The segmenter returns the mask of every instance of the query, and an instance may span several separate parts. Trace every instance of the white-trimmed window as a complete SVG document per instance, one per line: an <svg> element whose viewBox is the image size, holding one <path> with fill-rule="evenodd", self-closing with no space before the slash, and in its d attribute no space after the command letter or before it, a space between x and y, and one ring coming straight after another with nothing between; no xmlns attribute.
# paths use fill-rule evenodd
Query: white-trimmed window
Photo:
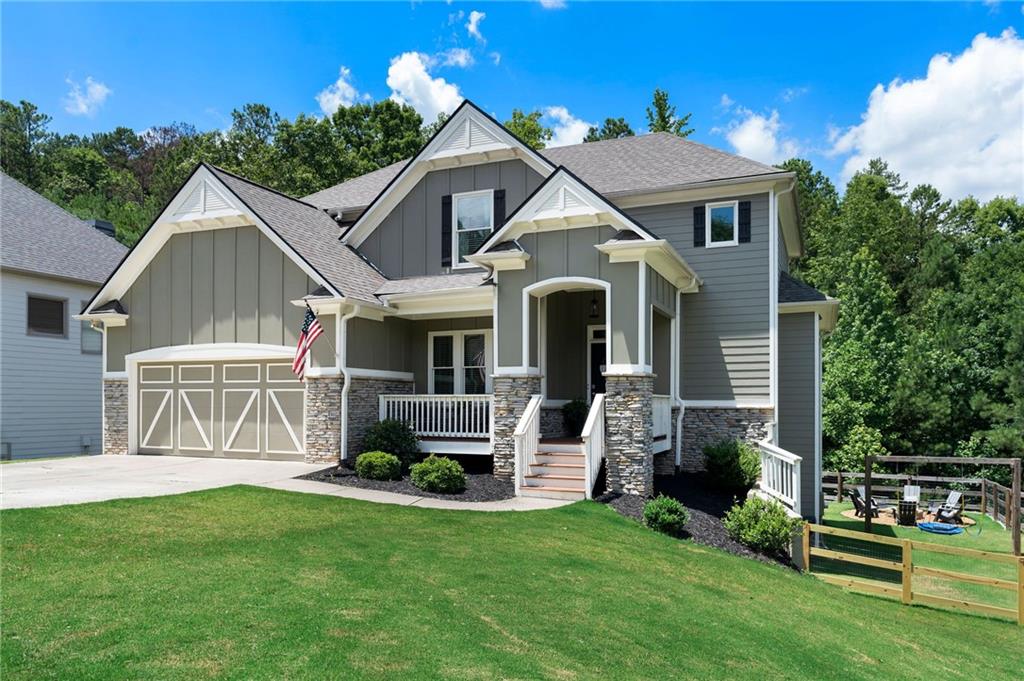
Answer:
<svg viewBox="0 0 1024 681"><path fill-rule="evenodd" d="M452 253L456 255L453 267L465 267L474 265L465 261L465 256L474 253L492 233L494 228L494 201L493 190L483 190L452 195L452 219L453 223L452 236Z"/></svg>
<svg viewBox="0 0 1024 681"><path fill-rule="evenodd" d="M47 336L59 338L67 338L68 334L67 317L67 300L40 295L29 294L27 298L27 334L32 335Z"/></svg>
<svg viewBox="0 0 1024 681"><path fill-rule="evenodd" d="M491 390L491 330L467 330L450 332L433 332L428 335L428 393L433 394L488 394Z"/></svg>
<svg viewBox="0 0 1024 681"><path fill-rule="evenodd" d="M710 248L737 245L739 228L738 221L738 201L733 201L706 204L705 211L706 246Z"/></svg>

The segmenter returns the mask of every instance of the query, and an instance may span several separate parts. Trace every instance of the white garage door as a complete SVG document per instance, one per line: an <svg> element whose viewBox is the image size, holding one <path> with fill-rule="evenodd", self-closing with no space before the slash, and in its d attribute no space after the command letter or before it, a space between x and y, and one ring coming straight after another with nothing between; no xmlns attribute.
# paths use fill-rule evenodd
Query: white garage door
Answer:
<svg viewBox="0 0 1024 681"><path fill-rule="evenodd" d="M289 363L252 361L248 362L207 362L139 364L138 413L139 452L152 453L235 458L302 460L304 453L304 388L291 371Z"/></svg>

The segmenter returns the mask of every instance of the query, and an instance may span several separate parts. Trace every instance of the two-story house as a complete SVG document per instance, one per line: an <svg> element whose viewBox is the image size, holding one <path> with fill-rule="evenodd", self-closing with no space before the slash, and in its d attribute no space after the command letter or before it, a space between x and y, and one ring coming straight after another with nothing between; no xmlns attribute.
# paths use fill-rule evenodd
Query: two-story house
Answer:
<svg viewBox="0 0 1024 681"><path fill-rule="evenodd" d="M761 444L765 489L809 517L820 514L820 333L835 321L836 302L787 276L787 262L801 253L793 174L663 133L535 151L467 100L415 157L306 197L293 199L212 166L199 166L81 316L105 327L105 451L336 461L358 456L365 429L379 418L399 418L414 427L425 451L492 457L495 475L514 479L519 494L588 497L604 461L608 488L648 496L656 473L698 469L704 444L731 436ZM297 381L290 367L306 304L316 312L327 333L315 344L304 382ZM582 433L565 432L559 407L576 398L591 405Z"/></svg>

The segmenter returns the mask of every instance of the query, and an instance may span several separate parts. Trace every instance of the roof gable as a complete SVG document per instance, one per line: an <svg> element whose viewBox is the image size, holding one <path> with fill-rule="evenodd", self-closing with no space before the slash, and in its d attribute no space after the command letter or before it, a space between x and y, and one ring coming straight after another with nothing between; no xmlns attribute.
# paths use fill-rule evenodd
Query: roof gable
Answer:
<svg viewBox="0 0 1024 681"><path fill-rule="evenodd" d="M371 234L399 203L416 185L422 177L432 170L485 163L518 158L542 175L548 175L555 167L542 156L519 139L469 100L465 100L422 149L388 183L343 237L343 241L357 247Z"/></svg>

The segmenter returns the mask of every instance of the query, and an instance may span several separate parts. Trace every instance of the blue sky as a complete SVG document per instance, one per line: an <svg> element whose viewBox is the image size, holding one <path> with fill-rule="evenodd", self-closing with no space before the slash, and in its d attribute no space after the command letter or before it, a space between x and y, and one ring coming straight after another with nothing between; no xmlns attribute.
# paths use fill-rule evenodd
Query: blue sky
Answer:
<svg viewBox="0 0 1024 681"><path fill-rule="evenodd" d="M1021 3L797 4L643 4L568 2L561 8L546 8L540 3L446 2L354 4L2 4L2 98L30 100L53 117L53 129L80 134L125 125L138 129L177 120L205 129L226 127L231 109L252 101L266 103L285 116L322 112L317 96L328 88L324 103L400 96L429 116L466 96L503 120L514 107L545 110L561 141L575 140L585 124L624 115L638 131L644 128L643 111L655 86L665 88L682 111L693 111L694 139L770 162L798 152L841 181L868 157L884 154L912 181L931 181L949 195L1022 193L1021 122L1024 111L1024 18Z"/></svg>

